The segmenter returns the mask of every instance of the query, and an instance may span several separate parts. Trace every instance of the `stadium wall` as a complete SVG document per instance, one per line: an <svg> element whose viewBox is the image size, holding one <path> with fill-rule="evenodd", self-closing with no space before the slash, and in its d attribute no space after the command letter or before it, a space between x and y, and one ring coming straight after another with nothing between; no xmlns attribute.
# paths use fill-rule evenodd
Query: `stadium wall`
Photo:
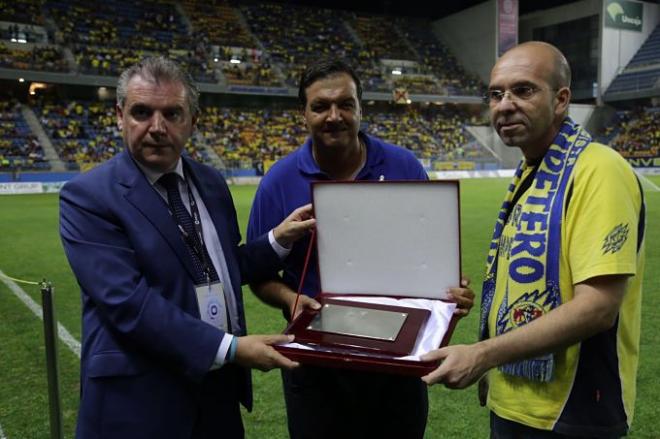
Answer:
<svg viewBox="0 0 660 439"><path fill-rule="evenodd" d="M660 21L660 5L648 2L643 2L643 19L642 32L610 28L603 25L603 16L604 0L583 0L574 3L528 14L520 17L519 28L519 41L532 41L534 29L561 23L595 15L600 16L599 25L600 40L599 49L598 88L595 94L600 97L618 74L623 70Z"/></svg>
<svg viewBox="0 0 660 439"><path fill-rule="evenodd" d="M0 183L5 183L14 181L27 182L58 182L67 181L74 177L79 172L22 172L17 175L10 173L0 173Z"/></svg>
<svg viewBox="0 0 660 439"><path fill-rule="evenodd" d="M50 182L36 181L31 182L0 182L0 196L5 195L30 194L53 193L57 193L66 181L54 181ZM428 172L430 179L434 180L484 178L512 178L515 169L500 169L498 170L487 170L469 171L465 170L443 171L432 171ZM241 185L258 185L262 177L236 177L227 179L230 184ZM643 175L660 175L660 167L636 168L636 172Z"/></svg>
<svg viewBox="0 0 660 439"><path fill-rule="evenodd" d="M529 41L533 39L533 32L536 28L548 26L600 14L601 10L602 0L582 0L567 5L538 11L521 16L519 20L519 41Z"/></svg>
<svg viewBox="0 0 660 439"><path fill-rule="evenodd" d="M660 22L660 5L646 2L643 2L643 15L642 32L616 29L602 26L602 42L600 50L601 63L599 85L600 83L600 94L604 93L614 79L627 65L641 46Z"/></svg>
<svg viewBox="0 0 660 439"><path fill-rule="evenodd" d="M459 61L468 71L478 75L481 80L488 84L491 69L496 59L496 4L495 0L490 0L439 20L433 24L433 31L440 40L446 44Z"/></svg>

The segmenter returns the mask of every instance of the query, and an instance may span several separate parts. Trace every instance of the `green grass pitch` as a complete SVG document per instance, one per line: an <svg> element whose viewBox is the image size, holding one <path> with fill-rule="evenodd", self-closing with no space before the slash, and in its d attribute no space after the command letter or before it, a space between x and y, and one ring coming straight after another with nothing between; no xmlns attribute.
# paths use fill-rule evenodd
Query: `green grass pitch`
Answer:
<svg viewBox="0 0 660 439"><path fill-rule="evenodd" d="M62 250L58 232L57 195L0 196L0 270L13 277L32 280L49 279L56 288L56 317L76 338L80 340L80 301L79 292ZM0 282L0 426L8 439L45 438L49 436L48 406L42 322ZM660 237L660 192L647 192L648 219L646 245L647 256L644 286L641 350L635 420L629 438L660 438L660 407L657 403L660 392L660 315L659 281L660 246L656 245ZM471 277L474 290L479 292L484 270L485 253L495 217L508 183L504 178L461 181L462 263L464 273ZM478 406L475 387L459 391L451 391L440 386L430 388L430 407L427 438L488 438L488 411ZM287 438L284 408L279 372L253 372L255 387L255 410L244 414L247 438ZM79 359L60 342L59 351L63 418L65 437L73 438L79 395ZM280 312L263 305L245 288L248 327L251 333L280 332L285 325ZM478 303L473 312L458 325L451 343L467 343L477 340ZM234 186L232 190L241 226L245 228L255 186ZM24 290L39 303L39 292L36 287L23 286ZM654 184L660 184L660 177L653 177Z"/></svg>

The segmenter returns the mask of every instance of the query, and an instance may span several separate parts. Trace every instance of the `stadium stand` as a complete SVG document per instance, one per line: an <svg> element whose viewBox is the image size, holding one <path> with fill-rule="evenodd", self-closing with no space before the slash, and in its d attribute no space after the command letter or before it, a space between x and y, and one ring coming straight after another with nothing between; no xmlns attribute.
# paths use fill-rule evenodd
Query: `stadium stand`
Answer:
<svg viewBox="0 0 660 439"><path fill-rule="evenodd" d="M45 31L43 28L32 25L25 25L14 23L3 22L0 26L0 40L23 44L46 43L48 39Z"/></svg>
<svg viewBox="0 0 660 439"><path fill-rule="evenodd" d="M206 106L202 111L198 124L198 133L186 147L188 153L196 159L209 164L211 160L206 148L213 150L222 160L225 168L251 169L264 162L275 161L292 151L305 141L308 132L299 119L299 110L294 108L274 108L264 109ZM471 118L464 112L452 106L419 110L411 106L389 106L382 109L365 109L364 126L366 131L411 150L420 158L439 160L470 159L489 158L480 148L465 150L465 146L471 139L464 126ZM38 111L41 116L41 121L61 158L70 170L86 169L110 158L122 148L121 136L116 126L113 102L96 102L72 101L66 104L50 102L41 106Z"/></svg>
<svg viewBox="0 0 660 439"><path fill-rule="evenodd" d="M612 95L618 93L651 89L655 87L660 77L660 66L650 70L625 72L617 76L608 89L606 93L608 95Z"/></svg>
<svg viewBox="0 0 660 439"><path fill-rule="evenodd" d="M59 28L64 34L63 41L74 45L81 44L91 46L116 47L157 51L163 51L173 47L180 47L179 41L187 36L185 26L173 3L157 2L146 0L136 3L123 0L109 0L102 3L92 3L80 0L70 0L64 1L50 0L45 3L45 8L55 20Z"/></svg>
<svg viewBox="0 0 660 439"><path fill-rule="evenodd" d="M493 158L482 148L471 143L472 138L465 128L466 123L478 123L458 107L451 105L440 106L430 106L424 109L411 106L389 106L386 110L376 111L366 110L364 118L366 125L366 131L388 141L409 148L418 158L435 160L482 159ZM465 148L469 143L471 148Z"/></svg>
<svg viewBox="0 0 660 439"><path fill-rule="evenodd" d="M0 46L1 66L10 68L67 72L74 62L79 73L115 77L125 66L146 55L163 54L182 62L198 82L267 87L296 86L302 69L312 60L324 55L330 55L347 58L355 65L366 90L390 92L396 88L406 88L409 93L478 94L479 83L466 75L450 54L432 33L428 21L407 22L403 19L395 21L392 17L356 15L345 11L277 3L253 2L236 7L222 1L186 0L178 6L174 1L157 2L149 0L133 3L126 0L111 0L101 3L90 3L83 0L18 0L3 9L2 15L10 23L9 27L0 27L0 32L8 37L46 23L50 37L46 40L59 46L39 46L29 52L12 47ZM412 75L394 78L383 63L385 59L403 60L426 66ZM428 69L430 59L436 59Z"/></svg>
<svg viewBox="0 0 660 439"><path fill-rule="evenodd" d="M378 59L384 58L389 59L414 61L417 57L413 50L406 42L404 37L398 33L398 29L394 26L390 17L378 16L368 16L358 15L350 23L367 50L373 53L374 57Z"/></svg>
<svg viewBox="0 0 660 439"><path fill-rule="evenodd" d="M206 55L207 75L212 72L215 66L220 67L228 84L267 86L280 86L281 82L271 69L270 65L258 48L257 42L244 23L239 11L226 3L217 1L207 2L188 0L182 4L184 10L192 25L192 39L197 42L198 59Z"/></svg>
<svg viewBox="0 0 660 439"><path fill-rule="evenodd" d="M60 47L55 46L45 45L4 43L0 41L0 67L15 69L28 70L65 72L69 70L68 64L63 57Z"/></svg>
<svg viewBox="0 0 660 439"><path fill-rule="evenodd" d="M654 30L629 63L627 67L630 68L635 67L639 67L647 65L660 63L660 24Z"/></svg>
<svg viewBox="0 0 660 439"><path fill-rule="evenodd" d="M43 149L36 138L32 133L21 113L21 106L17 101L3 98L0 102L0 171L9 171L18 169L27 170L46 170L50 169L50 165L44 158L44 153Z"/></svg>
<svg viewBox="0 0 660 439"><path fill-rule="evenodd" d="M286 83L293 87L297 87L300 74L309 62L323 56L333 55L359 61L355 63L367 88L375 90L382 81L380 74L373 66L373 57L366 51L361 49L346 26L344 20L348 15L341 11L271 3L256 3L240 7L252 31L269 54L272 62L281 64L283 72L287 72Z"/></svg>
<svg viewBox="0 0 660 439"><path fill-rule="evenodd" d="M293 150L305 141L307 133L299 118L299 110L293 108L275 109L261 109L214 107L208 107L203 110L198 127L203 142L214 150L222 159L227 168L250 168L261 162L275 161ZM484 159L492 157L476 144L466 150L465 146L472 140L465 128L467 121L477 123L462 111L453 106L430 108L422 111L410 106L388 106L381 109L366 108L363 121L365 130L390 142L398 144L411 150L420 158L439 160L470 159Z"/></svg>
<svg viewBox="0 0 660 439"><path fill-rule="evenodd" d="M187 0L182 3L184 10L189 18L193 27L193 35L195 39L202 42L207 45L214 45L227 47L250 48L258 48L256 41L247 28L243 24L240 18L238 11L230 6L225 2L211 1Z"/></svg>
<svg viewBox="0 0 660 439"><path fill-rule="evenodd" d="M235 6L223 1L186 0L182 2L146 0L136 3L125 0L90 3L83 0L17 0L11 3L0 0L3 8L0 17L10 24L0 28L4 41L0 41L0 68L69 72L72 68L80 74L113 77L146 55L161 54L180 61L199 82L242 86L297 87L301 72L309 62L325 55L347 58L356 68L366 91L390 92L401 88L406 94L478 94L482 85L464 72L456 60L433 34L429 21L365 15L316 7L276 3L250 2ZM186 148L195 159L209 163L221 157L225 168L258 168L287 154L306 140L306 132L292 103L245 107L240 98L229 107L205 106L199 122L199 130ZM471 118L455 108L377 105L367 110L364 121L367 131L409 148L422 159L449 160L476 157L482 154L463 126ZM50 97L35 104L34 109L59 156L69 170L87 169L117 153L122 145L115 121L114 103L107 101L71 100ZM393 75L387 60L404 61L407 65L402 75ZM44 152L35 147L19 156L38 163ZM39 44L19 44L10 42L20 31L29 40L43 38Z"/></svg>
<svg viewBox="0 0 660 439"><path fill-rule="evenodd" d="M13 23L18 27L23 29L25 25L43 25L44 21L44 18L41 10L42 0L0 0L0 21Z"/></svg>
<svg viewBox="0 0 660 439"><path fill-rule="evenodd" d="M656 88L660 89L660 23L650 35L633 57L622 73L617 76L608 88L606 92L606 97L620 93L624 93L634 91L647 90Z"/></svg>
<svg viewBox="0 0 660 439"><path fill-rule="evenodd" d="M291 151L304 142L306 135L306 129L300 122L298 110L290 109L258 109L217 107L213 106L204 108L198 124L198 129L204 142L216 152L222 159L227 168L252 168L262 161L276 160Z"/></svg>
<svg viewBox="0 0 660 439"><path fill-rule="evenodd" d="M613 138L609 144L618 151L623 156L627 158L651 158L660 157L660 107L642 107L634 110L624 111L620 111L615 114L613 122L605 133L605 141L608 137Z"/></svg>
<svg viewBox="0 0 660 439"><path fill-rule="evenodd" d="M120 133L116 125L115 106L113 101L96 102L72 101L66 104L59 102L51 102L41 105L39 112L41 116L41 122L52 141L62 161L66 163L68 170L88 169L110 158L120 151L123 147ZM186 147L187 152L195 159L202 162L209 162L209 156L191 141Z"/></svg>
<svg viewBox="0 0 660 439"><path fill-rule="evenodd" d="M41 122L55 147L62 161L66 163L68 170L85 169L110 158L120 151L122 143L119 131L116 126L116 120L112 103L97 102L93 103L72 101L67 104L61 103L47 103L41 106L40 110Z"/></svg>
<svg viewBox="0 0 660 439"><path fill-rule="evenodd" d="M229 84L265 86L282 86L280 79L275 74L268 61L251 61L255 58L249 56L246 51L241 51L240 55L230 55L228 60L220 61L223 73L226 79Z"/></svg>
<svg viewBox="0 0 660 439"><path fill-rule="evenodd" d="M216 82L214 70L209 64L206 49L190 36L182 18L173 3L146 1L135 3L122 0L112 0L101 4L75 0L60 1L50 0L43 6L54 19L62 36L62 42L71 47L82 73L115 76L127 66L146 55L153 54L161 54L175 59L184 65L198 82Z"/></svg>
<svg viewBox="0 0 660 439"><path fill-rule="evenodd" d="M419 64L423 67L425 73L432 73L437 79L441 87L440 93L454 95L482 95L486 88L479 79L464 70L453 55L433 34L429 20L406 17L398 17L396 21L398 28L409 42L418 55Z"/></svg>

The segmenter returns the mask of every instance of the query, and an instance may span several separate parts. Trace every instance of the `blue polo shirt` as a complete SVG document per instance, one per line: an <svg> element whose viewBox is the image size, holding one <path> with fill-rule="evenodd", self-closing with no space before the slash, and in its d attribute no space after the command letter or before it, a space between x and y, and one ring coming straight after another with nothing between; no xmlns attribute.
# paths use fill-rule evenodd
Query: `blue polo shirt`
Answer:
<svg viewBox="0 0 660 439"><path fill-rule="evenodd" d="M327 174L321 171L312 154L312 141L310 137L302 146L276 163L262 179L255 196L248 224L247 240L252 241L280 224L294 209L311 202L311 182L332 180ZM367 148L366 163L355 180L428 180L427 175L419 161L409 150L385 142L375 137L359 133ZM297 291L309 242L309 237L296 242L285 262L285 268L283 272L283 280L292 290ZM303 288L304 294L313 297L321 292L316 252L314 247Z"/></svg>

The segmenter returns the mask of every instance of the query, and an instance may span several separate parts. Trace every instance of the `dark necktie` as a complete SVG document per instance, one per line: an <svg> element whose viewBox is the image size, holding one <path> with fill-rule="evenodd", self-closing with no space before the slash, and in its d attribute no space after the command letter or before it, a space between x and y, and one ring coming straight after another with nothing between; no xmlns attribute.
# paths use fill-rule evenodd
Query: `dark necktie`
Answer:
<svg viewBox="0 0 660 439"><path fill-rule="evenodd" d="M203 262L200 258L198 252L201 250L210 270L209 274L211 282L218 281L219 278L208 253L206 247L202 245L193 223L193 219L187 210L183 202L179 191L178 182L179 176L175 173L167 173L160 177L158 182L166 189L169 207L175 219L188 235L189 239L184 239L192 259L195 270L195 284L201 284L207 281Z"/></svg>

